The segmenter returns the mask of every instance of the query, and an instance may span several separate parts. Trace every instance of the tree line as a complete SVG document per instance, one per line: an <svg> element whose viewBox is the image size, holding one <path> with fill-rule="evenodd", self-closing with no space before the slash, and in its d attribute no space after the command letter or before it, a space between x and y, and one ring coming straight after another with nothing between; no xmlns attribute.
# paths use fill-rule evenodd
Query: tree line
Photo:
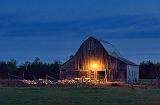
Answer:
<svg viewBox="0 0 160 105"><path fill-rule="evenodd" d="M139 74L141 79L155 79L160 77L160 63L154 63L150 61L145 61L147 62L141 62L139 68L140 69Z"/></svg>
<svg viewBox="0 0 160 105"><path fill-rule="evenodd" d="M13 59L7 62L3 61L0 61L0 79L29 79L34 80L32 79L37 79L41 78L42 79L46 79L46 76L49 76L53 78L51 79L59 79L59 71L61 63L58 61L56 61L52 63L42 63L42 61L37 57L36 57L33 62L28 62L28 61L21 65L17 66L17 64L16 60ZM140 69L139 74L141 79L154 79L158 77L160 77L160 63L154 63L150 61L145 61L147 62L141 62L139 68Z"/></svg>
<svg viewBox="0 0 160 105"><path fill-rule="evenodd" d="M3 61L0 61L0 79L32 79L30 80L36 79L40 79L38 78L45 79L47 74L49 76L53 79L59 79L59 72L60 66L60 62L56 61L53 63L42 63L40 59L37 57L36 57L33 62L28 62L28 61L23 64L22 64L18 66L17 67L17 63L16 60L13 59L7 62Z"/></svg>

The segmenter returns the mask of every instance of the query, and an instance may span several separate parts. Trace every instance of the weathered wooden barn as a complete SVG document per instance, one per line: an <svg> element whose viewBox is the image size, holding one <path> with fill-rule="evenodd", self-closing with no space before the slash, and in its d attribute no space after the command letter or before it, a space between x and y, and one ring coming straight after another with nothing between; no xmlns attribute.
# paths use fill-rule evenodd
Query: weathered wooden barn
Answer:
<svg viewBox="0 0 160 105"><path fill-rule="evenodd" d="M108 44L112 45L106 41L100 40L93 37L89 37L88 39L84 41L74 56L71 56L69 60L64 63L61 67L60 72L60 79L71 79L84 77L87 78L94 80L98 80L115 81L135 81L139 79L139 66L136 64L122 57L121 56L118 52L114 51L109 51Z"/></svg>

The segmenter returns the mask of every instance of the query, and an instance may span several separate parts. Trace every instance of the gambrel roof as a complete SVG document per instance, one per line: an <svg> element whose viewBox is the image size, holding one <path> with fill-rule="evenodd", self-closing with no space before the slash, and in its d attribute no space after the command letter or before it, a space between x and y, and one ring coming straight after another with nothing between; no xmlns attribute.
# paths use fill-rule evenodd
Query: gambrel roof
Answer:
<svg viewBox="0 0 160 105"><path fill-rule="evenodd" d="M107 41L103 40L93 37L89 37L88 39L91 38L96 40L100 42L108 54L108 55L121 61L128 65L138 66L138 65L129 60L128 60L125 58L121 56L121 55L114 45ZM73 60L74 57L71 58L63 64L63 65L72 60Z"/></svg>
<svg viewBox="0 0 160 105"><path fill-rule="evenodd" d="M121 55L114 45L107 41L99 39L94 37L89 37L92 38L93 38L99 41L103 46L110 56L111 56L127 64L127 65L131 65L138 66L138 65L129 60L128 60L125 58L121 56Z"/></svg>

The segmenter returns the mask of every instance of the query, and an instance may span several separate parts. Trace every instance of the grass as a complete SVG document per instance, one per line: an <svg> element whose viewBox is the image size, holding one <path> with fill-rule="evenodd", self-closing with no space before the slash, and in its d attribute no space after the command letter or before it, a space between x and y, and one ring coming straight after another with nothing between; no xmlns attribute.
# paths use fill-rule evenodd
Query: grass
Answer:
<svg viewBox="0 0 160 105"><path fill-rule="evenodd" d="M139 90L141 89L130 90L132 89L117 88L97 89L85 89L81 88L77 89L65 88L58 88L60 89L54 88L12 88L0 87L0 105L160 105L160 91L159 89Z"/></svg>
<svg viewBox="0 0 160 105"><path fill-rule="evenodd" d="M152 83L156 84L156 79L140 79L141 82L147 84L154 84Z"/></svg>

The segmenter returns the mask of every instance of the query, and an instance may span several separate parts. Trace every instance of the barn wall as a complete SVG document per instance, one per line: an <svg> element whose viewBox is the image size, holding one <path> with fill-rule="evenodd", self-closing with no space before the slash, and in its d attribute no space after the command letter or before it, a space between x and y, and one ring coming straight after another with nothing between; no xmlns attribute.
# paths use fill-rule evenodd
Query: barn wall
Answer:
<svg viewBox="0 0 160 105"><path fill-rule="evenodd" d="M114 58L115 57L110 56L108 60L109 61L108 76L108 80L113 81L126 81L127 76L126 78L127 67L127 64L126 64L118 59Z"/></svg>
<svg viewBox="0 0 160 105"><path fill-rule="evenodd" d="M60 77L60 79L64 79L70 77L70 75L69 75L71 71L75 71L75 58L73 57L71 58L61 66L60 71L59 79Z"/></svg>
<svg viewBox="0 0 160 105"><path fill-rule="evenodd" d="M118 81L126 81L127 75L126 76L127 70L127 64L126 64L123 62L119 60L118 61L118 66L117 64L118 68L117 73L117 77L116 77Z"/></svg>
<svg viewBox="0 0 160 105"><path fill-rule="evenodd" d="M117 59L113 57L109 56L108 62L110 62L108 64L107 77L109 81L114 81L116 79L117 67Z"/></svg>
<svg viewBox="0 0 160 105"><path fill-rule="evenodd" d="M130 82L135 82L139 80L139 66L129 65L127 65L127 81Z"/></svg>
<svg viewBox="0 0 160 105"><path fill-rule="evenodd" d="M99 70L105 70L107 68L108 60L107 61L108 55L107 53L99 41L91 38L87 40L81 45L81 46L75 56L75 69L78 70L91 70L92 68L91 69L91 64L95 63L99 65Z"/></svg>

